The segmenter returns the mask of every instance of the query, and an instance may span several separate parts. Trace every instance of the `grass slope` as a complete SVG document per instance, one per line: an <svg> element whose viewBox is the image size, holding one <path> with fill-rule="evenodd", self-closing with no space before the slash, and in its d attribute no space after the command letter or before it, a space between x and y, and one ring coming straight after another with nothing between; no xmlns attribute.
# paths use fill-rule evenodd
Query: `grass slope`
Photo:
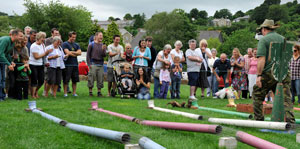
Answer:
<svg viewBox="0 0 300 149"><path fill-rule="evenodd" d="M99 107L112 111L121 113L146 120L169 121L176 122L203 123L209 123L206 121L200 121L187 118L157 111L147 109L147 101L141 101L134 99L126 99L102 97L103 98L93 97L88 97L88 91L86 85L87 82L80 82L78 86L78 93L79 97L71 97L63 98L62 93L58 94L58 98L41 98L37 100L37 106L43 109L43 111L50 114L73 123L126 132L130 132L147 137L167 148L177 149L206 148L218 148L218 143L219 137L228 136L233 136L237 130L240 130L288 148L300 148L300 144L295 143L296 135L258 132L258 129L229 126L223 127L223 133L218 135L162 129L160 128L139 125L126 120L111 116L107 114L94 111L89 111L91 101L99 101ZM36 114L25 112L24 109L28 107L27 100L20 101L12 100L8 100L4 102L0 102L0 149L33 148L105 148L124 148L124 145L116 142L103 139L76 132L58 125ZM198 105L234 111L234 109L226 107L227 100L207 98L198 101ZM197 110L187 109L180 109L174 109L211 117L228 118L240 119L238 117ZM182 85L181 89L182 95L182 99L178 102L186 101L189 93L189 86ZM166 107L166 103L171 100L159 100L155 100L155 105L160 107L173 109L170 106ZM238 142L238 148L253 148L245 144ZM236 103L251 103L251 100L237 100ZM106 96L106 83L103 92ZM295 117L299 118L299 112L297 112ZM94 89L94 94L97 92ZM200 95L200 90L197 94Z"/></svg>

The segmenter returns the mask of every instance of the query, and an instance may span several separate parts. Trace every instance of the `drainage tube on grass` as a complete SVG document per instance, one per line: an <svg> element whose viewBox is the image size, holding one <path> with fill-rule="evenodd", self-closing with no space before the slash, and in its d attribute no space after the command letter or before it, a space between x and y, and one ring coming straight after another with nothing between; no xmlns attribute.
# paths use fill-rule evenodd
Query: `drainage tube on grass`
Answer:
<svg viewBox="0 0 300 149"><path fill-rule="evenodd" d="M75 131L80 132L86 133L91 135L96 136L107 139L115 141L122 143L126 143L130 142L131 138L130 134L127 133L110 130L98 128L87 126L80 125L71 123L69 123L63 120L51 115L41 111L36 108L36 102L34 101L30 101L29 103L29 107L32 111L32 112L40 114L41 116L46 118L52 121L61 125L69 128Z"/></svg>
<svg viewBox="0 0 300 149"><path fill-rule="evenodd" d="M203 110L215 112L225 114L238 116L250 119L251 119L254 117L250 114L244 113L232 111L223 110L219 109L204 107L199 106L197 103L197 101L193 101L192 104L192 106L194 106L201 110Z"/></svg>
<svg viewBox="0 0 300 149"><path fill-rule="evenodd" d="M283 147L278 145L262 139L249 134L241 131L238 131L236 134L236 139L240 141L256 148L269 149L286 149Z"/></svg>
<svg viewBox="0 0 300 149"><path fill-rule="evenodd" d="M136 122L139 124L151 126L154 126L167 129L181 130L188 131L200 132L217 134L221 132L222 131L222 127L218 125L199 124L187 123L168 122L160 121L156 121L142 120L129 116L106 110L100 108L96 108L99 106L95 106L95 103L97 102L92 102L92 108L97 111L102 112L115 116L126 119L131 121Z"/></svg>
<svg viewBox="0 0 300 149"><path fill-rule="evenodd" d="M203 118L203 116L195 114L185 112L173 110L163 108L157 107L154 106L154 102L153 100L149 100L148 103L148 107L154 110L164 112L171 113L177 115L181 115L185 117L187 117L198 120L202 120Z"/></svg>

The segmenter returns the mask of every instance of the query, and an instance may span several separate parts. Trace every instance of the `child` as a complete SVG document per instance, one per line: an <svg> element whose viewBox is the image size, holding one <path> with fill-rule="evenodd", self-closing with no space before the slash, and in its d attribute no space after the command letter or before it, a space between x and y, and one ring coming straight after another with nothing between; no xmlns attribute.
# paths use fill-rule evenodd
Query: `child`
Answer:
<svg viewBox="0 0 300 149"><path fill-rule="evenodd" d="M172 82L171 89L171 98L173 99L175 98L180 99L180 89L182 74L182 64L180 62L180 57L176 56L174 58L174 65L173 63L171 69L172 69L171 73L172 71L171 78Z"/></svg>
<svg viewBox="0 0 300 149"><path fill-rule="evenodd" d="M130 63L133 63L133 59L134 60L132 56L133 54L133 49L132 51L131 46L128 42L125 46L125 52L124 53L126 61Z"/></svg>
<svg viewBox="0 0 300 149"><path fill-rule="evenodd" d="M121 79L122 77L121 81L125 89L129 89L127 90L130 91L132 86L132 80L134 76L133 73L130 72L130 68L129 64L125 64L127 65L124 65L124 69L121 74Z"/></svg>
<svg viewBox="0 0 300 149"><path fill-rule="evenodd" d="M170 65L168 64L162 63L164 64L162 68L160 70L160 75L159 77L161 86L160 89L160 98L166 99L168 91L169 86L171 83L170 73L169 69Z"/></svg>
<svg viewBox="0 0 300 149"><path fill-rule="evenodd" d="M17 69L16 86L16 90L17 98L18 100L22 100L22 90L23 92L24 99L28 99L28 87L29 77L28 77L31 73L31 71L28 63L29 57L27 55L21 54L19 57L21 61L22 62L16 65Z"/></svg>

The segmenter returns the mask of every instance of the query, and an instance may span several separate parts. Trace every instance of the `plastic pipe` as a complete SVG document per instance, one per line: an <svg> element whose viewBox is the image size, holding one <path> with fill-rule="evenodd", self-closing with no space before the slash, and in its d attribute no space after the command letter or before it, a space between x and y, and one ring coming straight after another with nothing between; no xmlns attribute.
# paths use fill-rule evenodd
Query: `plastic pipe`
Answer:
<svg viewBox="0 0 300 149"><path fill-rule="evenodd" d="M199 124L185 123L169 122L157 121L153 121L143 120L145 121L141 121L141 124L150 126L154 126L167 129L180 130L188 131L201 132L217 134L221 132L222 131L222 127L218 125Z"/></svg>
<svg viewBox="0 0 300 149"><path fill-rule="evenodd" d="M180 115L186 117L198 120L202 120L203 118L203 116L195 114L184 112L173 110L163 108L157 107L154 106L154 102L153 100L149 100L148 103L148 107L155 110L163 112L171 113L176 115Z"/></svg>
<svg viewBox="0 0 300 149"><path fill-rule="evenodd" d="M139 139L139 145L144 149L164 149L166 148L158 144L150 139L146 137L143 137Z"/></svg>
<svg viewBox="0 0 300 149"><path fill-rule="evenodd" d="M96 111L103 112L114 116L129 120L130 121L134 121L136 118L122 114L110 111L102 109L103 108L99 108L97 109L96 110Z"/></svg>
<svg viewBox="0 0 300 149"><path fill-rule="evenodd" d="M63 120L49 114L48 114L36 109L33 109L32 111L33 113L37 113L41 115L41 116L46 118L58 124L62 124L61 123Z"/></svg>
<svg viewBox="0 0 300 149"><path fill-rule="evenodd" d="M129 134L122 132L115 131L104 129L92 127L80 125L71 123L67 123L65 126L75 131L80 132L86 133L91 135L107 139L116 141L121 143L125 143L129 142L131 137L130 136Z"/></svg>
<svg viewBox="0 0 300 149"><path fill-rule="evenodd" d="M204 107L198 106L197 101L193 101L192 104L194 106L201 110L203 110L215 112L225 114L238 116L250 119L254 118L253 117L251 114L238 112L232 111L223 110L219 109Z"/></svg>
<svg viewBox="0 0 300 149"><path fill-rule="evenodd" d="M295 108L292 109L299 111L300 111L300 108L293 107Z"/></svg>
<svg viewBox="0 0 300 149"><path fill-rule="evenodd" d="M209 118L208 121L212 123L223 124L238 126L246 127L263 128L269 129L284 130L289 130L291 128L291 124L284 122L270 122L262 121L244 120L231 119L213 118Z"/></svg>
<svg viewBox="0 0 300 149"><path fill-rule="evenodd" d="M300 124L300 119L295 119L295 123L298 124ZM265 120L266 121L271 121L271 118L270 117L266 117Z"/></svg>
<svg viewBox="0 0 300 149"><path fill-rule="evenodd" d="M241 131L238 131L236 134L236 139L240 141L256 148L267 149L286 149L283 147L278 145L267 141L262 139L249 134Z"/></svg>

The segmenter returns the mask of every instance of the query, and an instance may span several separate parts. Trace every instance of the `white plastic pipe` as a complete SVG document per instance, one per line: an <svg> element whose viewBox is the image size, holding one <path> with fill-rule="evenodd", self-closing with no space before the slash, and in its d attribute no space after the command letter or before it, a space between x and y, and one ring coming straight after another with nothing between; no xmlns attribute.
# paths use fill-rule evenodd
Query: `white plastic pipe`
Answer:
<svg viewBox="0 0 300 149"><path fill-rule="evenodd" d="M37 113L41 115L41 116L46 118L58 124L60 124L63 120L56 117L48 114L36 109L33 109L32 111L33 113Z"/></svg>
<svg viewBox="0 0 300 149"><path fill-rule="evenodd" d="M139 139L139 145L144 149L164 149L166 148L158 144L150 139L146 137L143 137Z"/></svg>
<svg viewBox="0 0 300 149"><path fill-rule="evenodd" d="M287 130L291 128L291 125L289 123L283 122L273 122L263 121L245 120L230 119L216 118L209 118L208 121L212 123L220 124L224 124L238 126L246 127L263 128L270 129L283 130Z"/></svg>
<svg viewBox="0 0 300 149"><path fill-rule="evenodd" d="M203 118L203 116L195 114L184 112L173 110L163 108L157 107L154 106L154 102L153 100L149 100L148 103L148 107L158 111L170 113L177 115L182 115L182 116L198 120L202 120Z"/></svg>
<svg viewBox="0 0 300 149"><path fill-rule="evenodd" d="M130 135L126 133L122 132L115 131L104 129L92 127L81 125L71 123L67 123L65 126L75 131L80 132L86 133L91 135L107 139L112 140L123 143L126 143L130 141Z"/></svg>

